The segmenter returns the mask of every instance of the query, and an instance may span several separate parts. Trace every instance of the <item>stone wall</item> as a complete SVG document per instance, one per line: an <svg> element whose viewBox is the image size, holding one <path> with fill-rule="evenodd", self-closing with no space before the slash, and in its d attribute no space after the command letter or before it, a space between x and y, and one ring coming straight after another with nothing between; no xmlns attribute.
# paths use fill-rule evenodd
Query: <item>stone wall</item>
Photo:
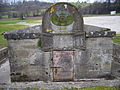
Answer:
<svg viewBox="0 0 120 90"><path fill-rule="evenodd" d="M6 47L2 48L0 50L0 64L1 64L5 61L8 56L8 48Z"/></svg>
<svg viewBox="0 0 120 90"><path fill-rule="evenodd" d="M113 46L111 38L115 33L109 35L109 33L102 35L104 34L99 34L101 35L97 36L99 31L100 32L105 29L103 28L93 26L85 25L84 31L85 29L86 33L85 43L81 44L81 39L80 35L77 36L78 40L70 34L66 35L60 35L54 34L53 36L53 40L52 49L44 51L43 44L42 46L43 42L41 39L41 34L39 30L40 30L40 26L36 26L31 28L23 29L11 32L6 33L6 37L8 40L9 51L10 55L9 57L10 61L11 73L12 81L33 81L37 80L44 81L51 80L53 79L52 74L51 68L49 67L53 67L52 61L53 57L52 51L55 50L73 50L74 52L74 79L87 78L93 78L106 75L111 73L111 61L113 60L112 56L113 50ZM46 42L47 46L50 46L48 41L47 43L47 40L43 40L45 44ZM24 36L27 33L29 37L25 38L27 37L21 36L21 34L22 32ZM31 38L31 32L33 32L34 30L34 38ZM12 37L13 33L17 35L17 37ZM92 35L91 33L90 35L88 31L92 32ZM88 33L89 36L87 36ZM74 40L75 38L76 40L76 41ZM77 48L80 47L82 48ZM30 36L29 34L30 32ZM37 34L37 38L36 36Z"/></svg>
<svg viewBox="0 0 120 90"><path fill-rule="evenodd" d="M43 60L43 56L42 52L38 46L38 43L39 39L25 39L21 40L10 40L8 41L9 47L10 58L8 59L10 59L11 73L12 80L19 81L40 80L38 79L42 80L45 80L45 68L44 70L45 66L45 62Z"/></svg>
<svg viewBox="0 0 120 90"><path fill-rule="evenodd" d="M106 75L110 75L111 73L111 64L113 60L113 56L112 58L113 52L113 45L112 38L111 38L114 34L115 36L115 32L105 31L109 29L105 28L98 27L94 26L86 25L85 24L84 29L86 32L86 49L80 50L76 50L75 53L75 70L73 70L77 73L75 75L76 79L84 78L103 77Z"/></svg>
<svg viewBox="0 0 120 90"><path fill-rule="evenodd" d="M92 77L96 77L103 76L109 74L111 74L111 61L113 60L112 56L113 52L113 46L111 38L101 37L97 38L88 38L86 42L86 48L88 56L89 59L87 63L89 68L88 70L89 78L90 76Z"/></svg>
<svg viewBox="0 0 120 90"><path fill-rule="evenodd" d="M9 56L10 65L11 69L10 68L11 72L11 80L14 81L25 81L40 80L38 79L44 80L42 79L46 80L42 77L46 76L44 74L44 66L45 66L43 61L42 60L42 56L40 48L39 33L41 33L41 26L37 25L39 26L29 27L24 29L14 30L16 31L5 32L4 35L7 40L8 40Z"/></svg>
<svg viewBox="0 0 120 90"><path fill-rule="evenodd" d="M119 77L120 77L120 45L118 44L114 44L113 47L113 58L114 60L112 62L112 75Z"/></svg>
<svg viewBox="0 0 120 90"><path fill-rule="evenodd" d="M109 29L93 26L87 25L83 26L83 19L82 17L77 10L78 9L74 6L66 3L59 3L50 7L46 12L43 18L42 27L41 29L41 26L36 26L23 29L14 31L6 32L4 34L5 37L8 41L9 51L10 55L9 57L10 61L11 73L12 81L33 81L37 80L42 81L52 80L50 81L72 80L84 78L94 78L103 76L109 74L111 74L111 62L113 59L112 54L113 56L113 46L111 38L116 34L114 31L110 31ZM71 24L67 25L64 25L63 20L68 20L69 22L68 16L74 18L74 20ZM57 19L59 19L55 25L50 24L54 22L50 21L56 19L52 18L55 14L58 15ZM53 15L51 18L51 14ZM70 77L68 76L71 75Z"/></svg>
<svg viewBox="0 0 120 90"><path fill-rule="evenodd" d="M37 81L41 80L44 81L49 80L49 74L50 70L48 68L48 60L50 60L50 53L48 52L43 52L41 49L41 34L40 34L42 30L41 31L41 26L37 25L39 26L30 27L23 29L7 32L4 33L5 38L8 40L9 56L11 75L11 80L14 81Z"/></svg>

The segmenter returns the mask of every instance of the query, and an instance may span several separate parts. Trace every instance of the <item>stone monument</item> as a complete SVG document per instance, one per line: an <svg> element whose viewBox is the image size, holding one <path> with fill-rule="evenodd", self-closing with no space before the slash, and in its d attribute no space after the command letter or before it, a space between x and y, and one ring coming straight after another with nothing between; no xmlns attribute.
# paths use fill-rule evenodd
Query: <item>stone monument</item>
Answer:
<svg viewBox="0 0 120 90"><path fill-rule="evenodd" d="M14 31L6 32L4 34L5 37L8 41L9 53L9 57L11 72L11 80L14 81L73 81L85 78L99 78L99 77L111 74L111 63L113 59L112 54L113 56L113 47L112 38L117 33L106 28L96 27L97 26L84 25L83 20L83 18L81 14L76 7L68 3L57 3L53 5L48 9L47 9L43 17L42 24L42 26L36 26Z"/></svg>

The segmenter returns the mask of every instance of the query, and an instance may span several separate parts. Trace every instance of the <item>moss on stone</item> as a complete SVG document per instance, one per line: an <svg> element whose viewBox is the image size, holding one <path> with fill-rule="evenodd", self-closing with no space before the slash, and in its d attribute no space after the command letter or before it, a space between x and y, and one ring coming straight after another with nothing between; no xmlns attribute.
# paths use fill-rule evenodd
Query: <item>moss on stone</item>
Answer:
<svg viewBox="0 0 120 90"><path fill-rule="evenodd" d="M55 14L51 16L51 20L53 24L60 26L66 26L70 24L72 24L72 23L74 20L72 16L69 16L65 17L64 15L59 17Z"/></svg>
<svg viewBox="0 0 120 90"><path fill-rule="evenodd" d="M42 48L42 40L40 38L38 41L38 47L41 48Z"/></svg>

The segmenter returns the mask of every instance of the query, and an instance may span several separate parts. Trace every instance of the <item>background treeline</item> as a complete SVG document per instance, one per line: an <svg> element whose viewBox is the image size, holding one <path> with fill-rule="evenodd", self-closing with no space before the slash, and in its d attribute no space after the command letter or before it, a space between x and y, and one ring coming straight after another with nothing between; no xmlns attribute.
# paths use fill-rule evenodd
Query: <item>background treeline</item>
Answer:
<svg viewBox="0 0 120 90"><path fill-rule="evenodd" d="M9 18L16 18L25 19L25 17L33 17L42 16L44 12L52 3L43 2L37 1L39 0L29 1L24 0L22 1L18 1L14 2L16 1L9 3L11 2L7 2L10 0L0 0L0 19ZM82 13L85 14L109 14L111 10L112 11L117 11L117 13L120 13L120 0L104 0L104 3L103 0L99 1L101 0L98 1L100 2L89 3L85 2L79 3L81 2L71 3L77 6L79 10L82 10Z"/></svg>
<svg viewBox="0 0 120 90"><path fill-rule="evenodd" d="M20 19L24 19L25 17L29 17L33 16L34 17L38 16L42 16L46 8L50 5L51 5L51 3L36 1L38 0L30 1L26 1L26 0L14 2L15 3L9 3L6 1L5 3L5 0L0 0L0 18L4 18L8 17L9 18L18 18L19 16Z"/></svg>
<svg viewBox="0 0 120 90"><path fill-rule="evenodd" d="M115 12L120 13L120 0L107 0L103 2L93 2L95 3L88 5L90 6L85 7L81 7L83 14L110 14L110 11L117 11Z"/></svg>

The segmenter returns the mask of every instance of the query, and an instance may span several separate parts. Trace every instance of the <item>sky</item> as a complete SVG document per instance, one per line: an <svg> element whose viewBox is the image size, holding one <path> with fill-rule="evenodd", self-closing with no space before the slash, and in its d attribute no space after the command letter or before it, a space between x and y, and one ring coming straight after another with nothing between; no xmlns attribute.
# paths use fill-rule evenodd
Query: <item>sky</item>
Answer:
<svg viewBox="0 0 120 90"><path fill-rule="evenodd" d="M38 0L40 1L44 1L55 2L77 2L78 0ZM94 2L96 0L79 0L79 3L80 2L85 1Z"/></svg>
<svg viewBox="0 0 120 90"><path fill-rule="evenodd" d="M51 2L77 2L78 0L40 0L38 1ZM92 3L95 1L100 1L98 0L79 0L80 1L78 2L87 1L89 2ZM14 2L14 0L9 0L7 1L12 2ZM15 0L16 1L24 1L22 0ZM34 1L32 0L25 0L28 1Z"/></svg>

